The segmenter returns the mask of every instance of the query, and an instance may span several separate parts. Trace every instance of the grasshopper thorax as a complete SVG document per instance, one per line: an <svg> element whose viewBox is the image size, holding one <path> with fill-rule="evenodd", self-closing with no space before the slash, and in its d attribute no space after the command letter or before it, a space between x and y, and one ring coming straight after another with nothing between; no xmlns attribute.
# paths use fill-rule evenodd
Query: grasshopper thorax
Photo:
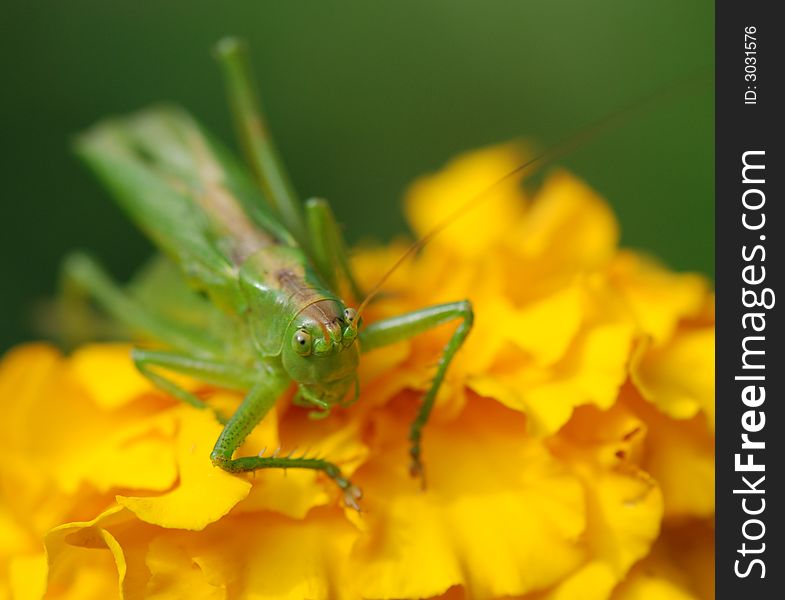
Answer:
<svg viewBox="0 0 785 600"><path fill-rule="evenodd" d="M265 357L280 357L285 372L300 386L300 397L312 405L324 408L341 402L356 382L356 371L359 360L357 339L359 323L354 310L346 307L345 303L330 291L311 268L304 254L297 247L271 246L249 257L240 268L240 288L247 307L245 312L256 349Z"/></svg>

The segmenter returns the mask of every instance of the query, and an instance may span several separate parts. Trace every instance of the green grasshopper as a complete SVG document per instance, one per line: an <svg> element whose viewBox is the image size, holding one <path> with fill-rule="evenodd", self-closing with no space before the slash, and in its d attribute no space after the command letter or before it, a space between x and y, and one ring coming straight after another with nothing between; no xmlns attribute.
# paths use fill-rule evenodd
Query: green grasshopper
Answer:
<svg viewBox="0 0 785 600"><path fill-rule="evenodd" d="M128 215L170 260L157 265L149 280L155 283L158 300L149 302L112 282L96 262L84 254L74 254L64 262L65 279L93 298L104 311L127 328L157 342L166 350L135 348L131 354L136 367L160 389L197 408L212 410L206 402L166 377L165 373L181 373L205 382L247 392L237 410L227 419L215 412L224 427L210 455L213 465L235 474L264 468L321 470L341 488L346 504L357 509L361 493L336 465L320 458L283 456L234 456L238 448L293 381L297 387L294 403L312 408L312 417L325 417L333 406L350 404L359 397L357 369L362 353L412 337L452 320L460 322L442 352L434 377L410 429L411 473L422 477L421 437L448 367L470 331L474 314L468 299L429 307L362 327L361 312L370 297L356 311L338 295L341 282L359 299L361 292L352 273L341 231L327 202L317 198L300 204L266 129L258 104L243 43L228 38L218 45L217 52L225 77L232 110L251 174L189 115L177 108L157 107L128 117L101 122L78 138L77 151Z"/></svg>

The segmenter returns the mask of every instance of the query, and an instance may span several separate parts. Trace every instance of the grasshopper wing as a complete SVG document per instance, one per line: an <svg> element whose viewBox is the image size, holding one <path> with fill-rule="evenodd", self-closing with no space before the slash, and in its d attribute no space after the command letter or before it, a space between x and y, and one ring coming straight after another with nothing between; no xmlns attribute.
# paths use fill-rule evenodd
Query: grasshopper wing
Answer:
<svg viewBox="0 0 785 600"><path fill-rule="evenodd" d="M245 307L237 282L239 267L246 258L263 247L280 244L294 245L291 236L275 217L250 178L229 152L217 143L184 111L169 107L157 107L120 119L111 119L98 124L77 139L77 152L111 191L122 208L162 251L178 264L192 286L207 293L214 302L237 315Z"/></svg>

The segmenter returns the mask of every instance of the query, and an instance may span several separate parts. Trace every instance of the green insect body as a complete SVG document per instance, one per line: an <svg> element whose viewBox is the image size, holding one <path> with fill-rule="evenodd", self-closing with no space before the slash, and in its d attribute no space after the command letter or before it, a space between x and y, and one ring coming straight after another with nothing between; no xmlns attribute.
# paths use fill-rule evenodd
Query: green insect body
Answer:
<svg viewBox="0 0 785 600"><path fill-rule="evenodd" d="M77 150L129 216L153 241L168 259L159 259L135 290L115 285L91 258L77 253L65 262L65 275L70 287L86 291L108 314L131 330L166 347L165 351L136 348L132 356L139 370L163 390L200 409L211 410L204 401L171 381L165 373L183 373L209 383L247 391L241 405L229 419L217 414L224 426L210 457L215 465L233 473L267 468L304 468L321 470L343 489L346 503L356 508L360 493L333 463L321 458L265 456L235 457L235 451L293 381L298 385L294 403L310 407L315 418L326 416L332 407L353 402L360 392L357 371L361 353L417 335L450 320L461 322L446 347L410 432L412 474L422 475L420 439L447 368L472 326L471 304L463 301L430 307L363 327L359 315L338 296L341 282L360 299L359 288L351 272L340 231L326 201L313 198L302 206L295 196L258 111L242 44L228 39L218 47L241 140L254 177L184 111L168 107L154 108L129 117L102 122L79 138Z"/></svg>

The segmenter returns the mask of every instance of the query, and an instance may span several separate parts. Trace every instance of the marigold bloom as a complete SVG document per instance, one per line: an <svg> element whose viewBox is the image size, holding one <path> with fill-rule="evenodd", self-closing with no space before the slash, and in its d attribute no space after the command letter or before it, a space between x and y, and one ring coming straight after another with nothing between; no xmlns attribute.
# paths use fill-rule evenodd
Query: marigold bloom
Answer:
<svg viewBox="0 0 785 600"><path fill-rule="evenodd" d="M714 320L712 292L703 277L672 273L640 254L617 249L618 226L606 203L573 175L553 173L530 199L512 182L447 230L393 275L383 297L368 308L368 321L443 301L471 298L476 312L475 327L450 369L423 441L427 490L408 476L407 429L451 326L368 354L361 364L362 397L356 405L317 422L285 397L242 446L243 455L279 447L329 456L364 490L363 515L343 508L334 485L312 471L261 471L249 476L231 475L211 466L208 454L221 428L212 416L168 398L133 370L126 345L89 345L66 357L48 345L32 344L10 351L0 366L2 462L0 466L0 598L143 598L362 598L693 599L713 597L713 380ZM471 153L414 185L405 204L414 231L423 234L451 208L521 161L516 148L504 146ZM355 261L362 282L369 287L402 251L402 243L358 250ZM240 401L236 394L185 383L215 404L230 406Z"/></svg>

